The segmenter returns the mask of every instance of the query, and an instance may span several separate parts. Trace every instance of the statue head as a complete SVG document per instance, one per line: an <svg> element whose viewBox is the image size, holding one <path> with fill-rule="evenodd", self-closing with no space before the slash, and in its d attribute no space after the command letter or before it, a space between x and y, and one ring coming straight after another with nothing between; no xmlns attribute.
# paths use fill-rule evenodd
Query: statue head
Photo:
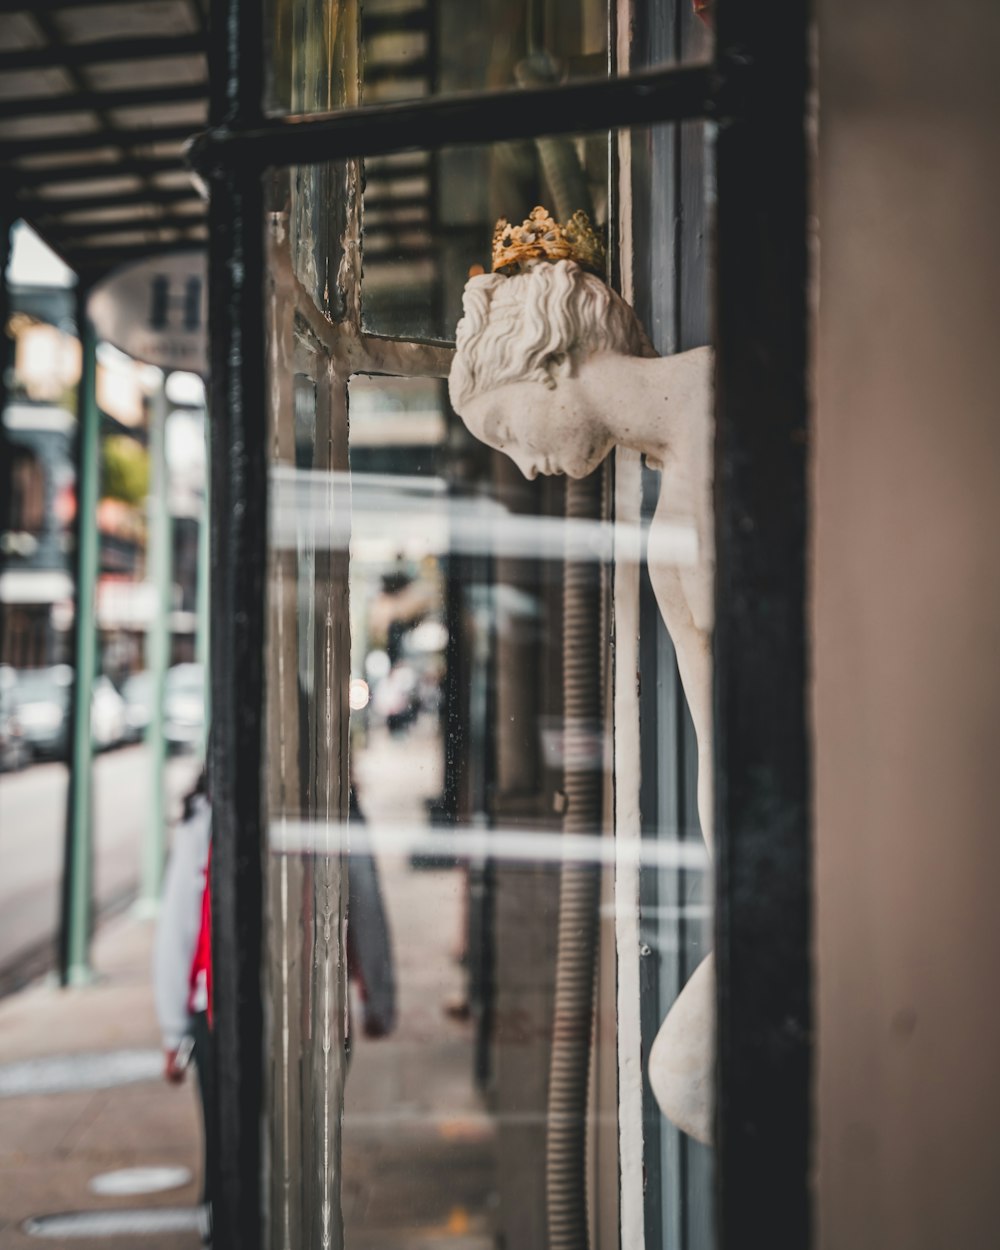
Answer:
<svg viewBox="0 0 1000 1250"><path fill-rule="evenodd" d="M553 263L543 261L509 277L498 273L473 277L466 285L449 383L451 403L475 437L511 456L529 479L541 472L586 476L606 456L614 442L606 416L587 391L586 364L599 355L656 356L633 310L605 283L569 259Z"/></svg>

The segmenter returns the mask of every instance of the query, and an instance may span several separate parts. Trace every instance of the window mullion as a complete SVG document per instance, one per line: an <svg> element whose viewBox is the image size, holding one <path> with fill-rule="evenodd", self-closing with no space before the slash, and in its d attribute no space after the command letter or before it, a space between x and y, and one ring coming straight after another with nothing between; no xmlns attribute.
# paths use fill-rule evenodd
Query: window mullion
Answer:
<svg viewBox="0 0 1000 1250"><path fill-rule="evenodd" d="M273 118L248 128L216 127L197 136L189 150L189 161L205 176L222 167L264 168L322 163L364 155L381 155L410 150L432 150L455 144L483 144L546 135L561 135L662 122L717 118L732 111L741 74L738 65L723 74L712 64L663 68L626 77L569 83L551 87L481 92L349 109L322 115Z"/></svg>

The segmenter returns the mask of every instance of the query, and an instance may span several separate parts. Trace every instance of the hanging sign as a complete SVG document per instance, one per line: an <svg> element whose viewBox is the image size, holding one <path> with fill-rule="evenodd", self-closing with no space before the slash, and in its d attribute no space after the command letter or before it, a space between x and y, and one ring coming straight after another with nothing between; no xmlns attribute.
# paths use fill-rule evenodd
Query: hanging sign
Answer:
<svg viewBox="0 0 1000 1250"><path fill-rule="evenodd" d="M207 262L203 250L150 257L140 262L120 268L96 286L89 299L88 310L98 336L137 360L169 371L182 370L206 376L207 368L206 323L207 309Z"/></svg>

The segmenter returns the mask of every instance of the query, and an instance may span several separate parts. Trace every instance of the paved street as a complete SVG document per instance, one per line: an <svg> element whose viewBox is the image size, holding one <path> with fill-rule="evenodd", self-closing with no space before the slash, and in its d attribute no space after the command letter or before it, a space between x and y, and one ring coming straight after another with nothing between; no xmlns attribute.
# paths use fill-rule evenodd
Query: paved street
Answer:
<svg viewBox="0 0 1000 1250"><path fill-rule="evenodd" d="M0 774L0 975L56 936L62 866L68 768L59 762L35 765L21 772ZM138 879L140 850L149 812L149 758L144 746L133 746L101 755L95 760L95 895L101 907L134 888ZM177 757L168 763L168 792L175 801L192 779L195 765L191 757Z"/></svg>
<svg viewBox="0 0 1000 1250"><path fill-rule="evenodd" d="M149 970L152 925L124 914L100 928L92 954L98 979L87 988L62 990L44 981L0 1000L0 1250L26 1250L40 1241L29 1233L26 1222L66 1214L127 1219L130 1211L175 1222L153 1232L104 1229L81 1241L79 1228L60 1237L56 1229L47 1229L42 1243L56 1250L109 1244L127 1250L198 1250L200 1239L193 1227L201 1177L199 1114L193 1080L180 1087L168 1086L160 1076L161 1061ZM97 1177L131 1168L183 1168L175 1186L158 1193L103 1195L92 1187Z"/></svg>

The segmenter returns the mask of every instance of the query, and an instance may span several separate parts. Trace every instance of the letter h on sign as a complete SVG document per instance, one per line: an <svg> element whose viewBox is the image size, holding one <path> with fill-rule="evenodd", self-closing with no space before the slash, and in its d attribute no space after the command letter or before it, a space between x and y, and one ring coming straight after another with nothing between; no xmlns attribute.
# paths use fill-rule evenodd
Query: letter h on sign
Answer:
<svg viewBox="0 0 1000 1250"><path fill-rule="evenodd" d="M184 331L195 332L200 328L201 298L202 279L197 276L190 276L185 280L183 292L179 295L171 294L171 278L160 273L151 279L149 327L160 332L170 328L174 310L179 310L182 318L181 324Z"/></svg>

